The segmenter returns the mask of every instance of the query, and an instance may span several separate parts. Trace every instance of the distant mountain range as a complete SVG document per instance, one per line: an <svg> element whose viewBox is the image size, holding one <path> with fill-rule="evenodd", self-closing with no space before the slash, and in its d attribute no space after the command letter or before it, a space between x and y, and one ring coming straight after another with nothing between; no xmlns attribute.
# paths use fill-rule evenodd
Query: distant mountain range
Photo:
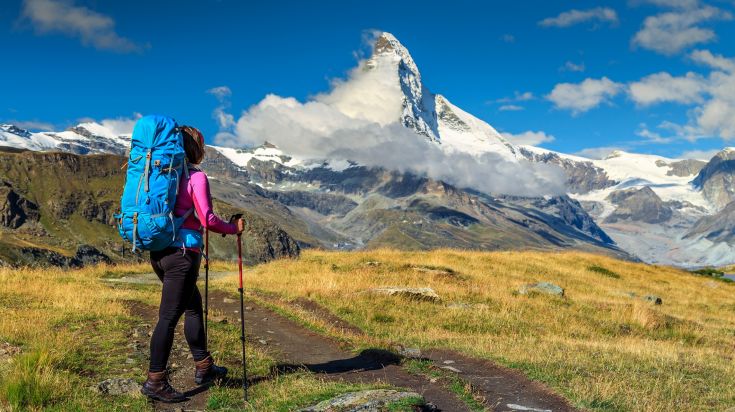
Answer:
<svg viewBox="0 0 735 412"><path fill-rule="evenodd" d="M478 185L460 184L414 172L338 158L305 158L268 143L245 149L210 146L204 167L212 179L212 194L233 207L244 208L267 221L274 222L302 246L346 249L388 246L409 249L448 247L479 249L579 249L641 259L648 262L689 266L732 264L735 241L730 215L735 213L734 198L735 150L725 149L710 160L668 158L615 151L601 161L549 151L539 147L513 145L487 123L453 105L445 96L431 93L423 84L420 73L408 50L387 32L377 38L372 55L362 69L386 74L370 88L378 94L385 86L387 103L401 106L398 122L411 132L412 138L427 140L449 156L481 157L520 169L546 167L560 172L566 180L566 193L551 196L507 195L485 191L481 175L476 178ZM33 133L8 124L0 125L0 146L7 151L61 151L79 155L102 154L126 156L130 135L118 135L98 123L83 123L66 131ZM10 201L3 197L6 207L1 209L0 234L5 237L33 226L29 223L11 223ZM24 189L28 182L14 181L0 165L0 177L16 194L38 204L38 192ZM346 104L350 96L332 104L349 117L354 106ZM61 165L50 163L33 166L52 169Z"/></svg>

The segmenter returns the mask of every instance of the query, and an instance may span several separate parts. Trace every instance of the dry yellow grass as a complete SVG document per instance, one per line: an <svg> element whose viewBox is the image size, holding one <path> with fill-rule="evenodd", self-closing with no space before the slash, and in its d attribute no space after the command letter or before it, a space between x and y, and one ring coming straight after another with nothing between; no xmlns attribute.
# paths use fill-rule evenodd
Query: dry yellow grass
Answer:
<svg viewBox="0 0 735 412"><path fill-rule="evenodd" d="M287 299L310 297L369 333L373 338L367 345L396 341L422 347L448 347L524 370L531 377L544 381L580 407L595 410L668 411L724 410L735 405L735 286L671 268L632 263L584 253L499 252L478 252L447 250L427 252L402 252L387 250L357 252L306 251L300 260L284 260L258 266L246 274L246 288L278 293ZM442 303L409 302L404 299L364 293L368 289L382 286L432 287L442 297ZM522 284L548 281L565 288L566 298L537 295L525 296L514 293ZM657 306L646 302L640 297L651 294L662 297L663 305ZM234 277L216 281L217 287L234 288ZM465 303L471 307L451 308L450 303Z"/></svg>

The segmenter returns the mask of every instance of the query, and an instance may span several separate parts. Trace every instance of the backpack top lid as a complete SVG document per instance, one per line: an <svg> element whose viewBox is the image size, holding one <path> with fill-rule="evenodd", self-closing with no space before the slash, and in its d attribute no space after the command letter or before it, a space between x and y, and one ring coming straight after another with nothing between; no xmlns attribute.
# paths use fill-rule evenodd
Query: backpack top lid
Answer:
<svg viewBox="0 0 735 412"><path fill-rule="evenodd" d="M140 118L136 123L133 132L131 142L131 152L136 149L146 151L153 150L159 154L177 154L183 152L183 140L178 125L175 120L170 117L161 115L150 115Z"/></svg>

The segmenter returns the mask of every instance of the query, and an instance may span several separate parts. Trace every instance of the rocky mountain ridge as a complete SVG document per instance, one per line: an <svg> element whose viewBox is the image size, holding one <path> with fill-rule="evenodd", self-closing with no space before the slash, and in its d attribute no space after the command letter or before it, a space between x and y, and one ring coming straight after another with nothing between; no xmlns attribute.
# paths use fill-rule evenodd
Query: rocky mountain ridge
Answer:
<svg viewBox="0 0 735 412"><path fill-rule="evenodd" d="M500 160L524 167L542 163L561 170L566 177L567 195L529 198L484 192L472 187L460 187L410 172L399 172L340 159L302 159L269 144L245 148L210 147L203 167L211 177L213 194L231 205L251 210L285 229L300 245L344 249L386 246L418 249L453 247L480 249L517 248L551 249L578 248L639 257L650 262L690 266L731 263L727 253L735 251L735 235L719 220L703 220L726 209L735 194L729 148L708 162L697 159L675 159L616 151L603 159L591 159L564 154L537 147L513 145L487 123L453 105L446 97L431 92L424 84L417 65L406 48L393 36L386 33L377 38L372 56L364 62L363 70L379 72L384 76L373 92L381 94L380 86L389 88L386 101L400 109L396 119L375 118L377 122L396 121L449 154L463 153L470 156L497 155ZM66 131L33 133L10 125L0 125L0 146L19 150L125 154L130 138L95 123L83 123ZM89 207L81 198L49 208L62 216L65 210L83 210L85 216L103 220L109 217L108 206ZM330 102L348 116L353 108L343 101ZM8 210L6 221L17 221L19 214Z"/></svg>

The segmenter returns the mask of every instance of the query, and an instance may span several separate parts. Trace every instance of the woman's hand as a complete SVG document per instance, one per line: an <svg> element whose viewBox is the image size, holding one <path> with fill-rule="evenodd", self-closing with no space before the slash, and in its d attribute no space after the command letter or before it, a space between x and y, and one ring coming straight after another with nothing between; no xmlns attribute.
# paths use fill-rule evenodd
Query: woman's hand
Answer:
<svg viewBox="0 0 735 412"><path fill-rule="evenodd" d="M239 218L236 222L237 226L237 234L241 234L244 231L245 227L245 222L243 218Z"/></svg>

